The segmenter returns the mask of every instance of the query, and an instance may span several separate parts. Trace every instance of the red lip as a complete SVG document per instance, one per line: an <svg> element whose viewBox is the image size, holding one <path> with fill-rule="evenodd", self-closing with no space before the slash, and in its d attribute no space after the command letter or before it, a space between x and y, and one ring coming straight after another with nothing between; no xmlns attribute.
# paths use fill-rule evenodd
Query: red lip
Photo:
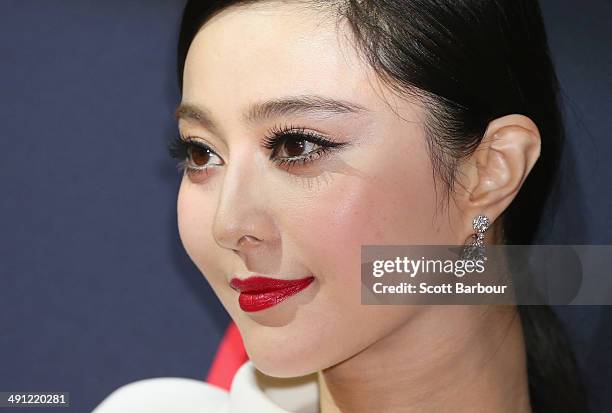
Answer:
<svg viewBox="0 0 612 413"><path fill-rule="evenodd" d="M289 297L298 293L310 285L315 276L309 276L301 279L291 280L286 280L260 276L253 276L246 279L233 278L230 283L231 287L240 293L239 300L239 304L242 310L249 312L259 311L268 308L277 304Z"/></svg>

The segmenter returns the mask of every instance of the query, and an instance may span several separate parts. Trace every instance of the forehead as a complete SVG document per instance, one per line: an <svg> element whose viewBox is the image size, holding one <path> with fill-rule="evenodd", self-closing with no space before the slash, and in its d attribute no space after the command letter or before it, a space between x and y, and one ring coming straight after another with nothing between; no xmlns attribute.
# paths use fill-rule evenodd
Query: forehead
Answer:
<svg viewBox="0 0 612 413"><path fill-rule="evenodd" d="M276 98L290 94L315 94L353 101L366 101L372 98L368 85L375 77L369 68L356 53L348 25L342 21L337 22L336 17L329 11L305 7L299 4L274 2L227 8L206 22L195 37L190 48L185 65L183 100L195 103L225 102L233 104Z"/></svg>

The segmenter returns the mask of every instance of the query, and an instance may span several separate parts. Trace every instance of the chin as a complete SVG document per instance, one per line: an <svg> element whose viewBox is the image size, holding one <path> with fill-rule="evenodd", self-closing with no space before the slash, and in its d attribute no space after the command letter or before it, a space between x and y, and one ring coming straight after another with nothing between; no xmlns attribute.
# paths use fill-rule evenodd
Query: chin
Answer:
<svg viewBox="0 0 612 413"><path fill-rule="evenodd" d="M299 340L294 340L287 338L280 337L276 340L272 340L268 337L254 337L253 332L249 332L243 335L245 347L250 359L256 368L264 374L273 377L284 378L299 377L320 371L324 364L321 358L321 341Z"/></svg>
<svg viewBox="0 0 612 413"><path fill-rule="evenodd" d="M299 377L311 374L316 372L320 369L312 368L312 365L308 365L298 361L272 358L266 357L252 357L251 360L256 368L264 374L268 376L279 378L288 378Z"/></svg>

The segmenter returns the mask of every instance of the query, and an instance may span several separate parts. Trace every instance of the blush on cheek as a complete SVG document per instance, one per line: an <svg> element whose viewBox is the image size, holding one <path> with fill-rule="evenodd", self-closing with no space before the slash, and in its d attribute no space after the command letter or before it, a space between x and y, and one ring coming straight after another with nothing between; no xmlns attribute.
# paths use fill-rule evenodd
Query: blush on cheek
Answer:
<svg viewBox="0 0 612 413"><path fill-rule="evenodd" d="M431 234L435 198L432 187L426 179L367 180L346 178L345 182L335 182L342 190L331 190L314 197L311 205L301 209L302 213L300 226L292 228L293 235L301 244L301 248L308 253L308 262L325 267L318 270L324 273L333 273L343 276L359 279L361 264L361 245L401 245L422 244Z"/></svg>
<svg viewBox="0 0 612 413"><path fill-rule="evenodd" d="M377 208L380 202L375 193L361 182L356 182L351 186L348 182L341 191L336 190L318 194L309 206L301 209L303 211L300 227L293 227L291 231L293 235L300 243L300 247L308 264L316 266L313 271L329 276L333 274L343 278L345 283L348 279L355 280L358 287L360 265L361 245L377 241L376 234L380 231L373 225L377 218Z"/></svg>

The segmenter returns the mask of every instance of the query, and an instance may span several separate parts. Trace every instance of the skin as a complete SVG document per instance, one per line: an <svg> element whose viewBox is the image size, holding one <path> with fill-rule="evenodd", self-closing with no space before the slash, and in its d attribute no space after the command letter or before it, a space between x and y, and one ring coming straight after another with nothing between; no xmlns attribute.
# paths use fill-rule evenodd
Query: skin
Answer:
<svg viewBox="0 0 612 413"><path fill-rule="evenodd" d="M208 145L215 152L206 171L185 173L177 201L179 233L188 255L202 272L241 331L249 357L261 372L281 378L319 372L322 413L341 411L355 412L462 411L529 412L523 333L514 306L361 306L360 246L372 244L463 244L472 232L471 219L482 212L495 222L513 199L539 155L540 139L536 125L523 115L509 115L492 121L478 151L461 165L461 189L446 209L440 210L440 197L435 191L423 122L426 113L418 101L392 94L354 50L349 29L317 11L295 4L258 4L227 8L205 23L193 41L186 60L182 103L190 110L178 110L180 134ZM262 138L278 125L294 125L344 144L308 164L285 168L270 160L272 151L262 146ZM243 312L238 305L238 293L228 286L232 277L245 278L255 273L285 279L316 276L312 286L274 307L254 313ZM295 113L247 122L242 115L254 104L268 100L312 94L350 102L365 109L356 113ZM487 234L487 242L494 242L500 236L498 223ZM214 125L193 114L205 111Z"/></svg>

